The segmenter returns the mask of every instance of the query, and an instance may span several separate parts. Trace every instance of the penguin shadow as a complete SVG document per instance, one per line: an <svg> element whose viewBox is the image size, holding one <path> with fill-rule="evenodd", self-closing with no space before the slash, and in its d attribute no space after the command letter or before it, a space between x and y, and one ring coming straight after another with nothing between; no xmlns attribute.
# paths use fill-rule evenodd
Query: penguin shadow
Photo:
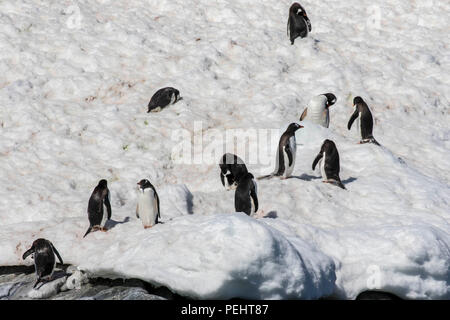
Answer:
<svg viewBox="0 0 450 320"><path fill-rule="evenodd" d="M193 202L193 194L190 192L189 192L186 197L186 201L187 209L188 214L191 215L194 213L193 209L194 205Z"/></svg>
<svg viewBox="0 0 450 320"><path fill-rule="evenodd" d="M278 217L277 214L277 212L275 211L271 211L269 212L264 216L262 217L265 218L269 218L274 219Z"/></svg>
<svg viewBox="0 0 450 320"><path fill-rule="evenodd" d="M105 227L108 230L113 229L116 225L125 224L123 223L128 223L130 221L130 217L126 216L123 221L117 221L110 219L106 222Z"/></svg>
<svg viewBox="0 0 450 320"><path fill-rule="evenodd" d="M303 173L305 174L303 174L299 176L291 176L287 179L291 178L300 179L300 180L309 181L320 179L322 178L320 177L318 177L310 175Z"/></svg>
<svg viewBox="0 0 450 320"><path fill-rule="evenodd" d="M350 177L345 180L340 181L343 182L341 183L345 185L349 183L353 183L352 182L357 180L358 179L354 177Z"/></svg>

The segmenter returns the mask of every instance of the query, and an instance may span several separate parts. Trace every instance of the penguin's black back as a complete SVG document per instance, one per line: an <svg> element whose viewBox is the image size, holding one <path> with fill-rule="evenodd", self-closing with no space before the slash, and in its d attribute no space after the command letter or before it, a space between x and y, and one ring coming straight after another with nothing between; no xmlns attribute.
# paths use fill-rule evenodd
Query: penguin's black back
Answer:
<svg viewBox="0 0 450 320"><path fill-rule="evenodd" d="M108 214L104 210L103 205L108 193L108 189L106 185L99 183L95 188L89 200L88 207L88 217L91 227L96 226L101 224L103 216L103 214Z"/></svg>
<svg viewBox="0 0 450 320"><path fill-rule="evenodd" d="M250 172L241 179L236 189L235 194L235 212L243 212L250 216L251 213L251 192L253 192L256 196L256 192L254 182L254 177Z"/></svg>
<svg viewBox="0 0 450 320"><path fill-rule="evenodd" d="M357 107L361 114L360 124L361 128L361 135L362 139L368 139L373 138L373 117L371 112L367 104L363 101L363 102L358 103Z"/></svg>
<svg viewBox="0 0 450 320"><path fill-rule="evenodd" d="M321 151L326 153L325 164L324 166L325 172L328 178L335 179L336 181L340 181L339 173L340 171L340 163L339 154L336 146L334 142L330 140L326 139L328 140L325 140L322 146Z"/></svg>
<svg viewBox="0 0 450 320"><path fill-rule="evenodd" d="M177 97L179 94L179 90L176 89L172 87L164 87L166 88L159 89L152 97L148 105L148 112L149 112L154 109L159 107L163 108L170 104L172 96L174 93Z"/></svg>
<svg viewBox="0 0 450 320"><path fill-rule="evenodd" d="M44 239L38 239L33 243L34 249L35 247L34 254L34 259L36 270L38 277L44 277L49 275L52 273L55 263L55 255L52 248L50 242Z"/></svg>
<svg viewBox="0 0 450 320"><path fill-rule="evenodd" d="M308 35L308 31L311 31L311 25L308 17L307 16L305 11L301 5L295 2L290 8L289 13L288 25L291 44L293 44L295 39L298 37L304 38Z"/></svg>

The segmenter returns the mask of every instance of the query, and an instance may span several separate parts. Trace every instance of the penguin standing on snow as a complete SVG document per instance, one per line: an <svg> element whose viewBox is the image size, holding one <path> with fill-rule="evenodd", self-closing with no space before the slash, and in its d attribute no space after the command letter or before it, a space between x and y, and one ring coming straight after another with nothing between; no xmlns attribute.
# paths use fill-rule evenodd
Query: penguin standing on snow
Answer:
<svg viewBox="0 0 450 320"><path fill-rule="evenodd" d="M43 282L43 284L52 280L52 277L56 263L55 255L57 256L61 264L63 264L63 261L60 255L56 249L50 241L45 239L40 238L34 241L31 248L26 251L22 257L24 261L30 254L33 254L32 258L34 259L35 270L38 278L33 287L34 289L39 282Z"/></svg>
<svg viewBox="0 0 450 320"><path fill-rule="evenodd" d="M148 105L148 109L147 113L152 112L159 112L165 107L171 104L173 104L182 99L180 96L179 90L176 89L172 87L164 87L166 88L159 89L152 97Z"/></svg>
<svg viewBox="0 0 450 320"><path fill-rule="evenodd" d="M246 173L239 181L238 185L235 192L235 212L243 212L249 215L253 214L258 211L257 186L254 177L251 173Z"/></svg>
<svg viewBox="0 0 450 320"><path fill-rule="evenodd" d="M314 97L311 100L308 107L304 110L300 118L300 121L304 120L305 118L324 127L328 128L330 119L329 114L329 107L333 105L337 100L335 95L331 93L322 94Z"/></svg>
<svg viewBox="0 0 450 320"><path fill-rule="evenodd" d="M110 195L106 179L101 179L95 188L90 197L88 205L88 216L90 224L88 229L83 238L92 231L100 230L103 231L108 231L105 227L106 221L111 218L111 214Z"/></svg>
<svg viewBox="0 0 450 320"><path fill-rule="evenodd" d="M136 217L141 219L143 225L145 229L150 228L158 223L158 218L160 218L160 209L159 198L157 193L153 185L147 179L143 179L137 183L139 185L138 190L138 201L136 211Z"/></svg>
<svg viewBox="0 0 450 320"><path fill-rule="evenodd" d="M321 149L319 153L314 160L312 165L312 169L314 170L318 162L323 180L324 178L323 182L329 183L333 183L337 184L340 188L346 189L342 183L339 176L340 169L340 165L339 154L335 144L333 141L327 139L322 143Z"/></svg>
<svg viewBox="0 0 450 320"><path fill-rule="evenodd" d="M358 130L361 136L360 144L371 142L377 145L380 145L375 139L372 134L373 126L373 120L372 115L368 106L361 97L358 96L354 98L353 102L355 110L348 122L348 130L350 130L353 123L355 119L358 119Z"/></svg>
<svg viewBox="0 0 450 320"><path fill-rule="evenodd" d="M298 37L305 38L312 29L310 21L308 17L304 8L298 3L293 3L289 10L289 16L288 20L287 27L288 36L290 37L291 45L293 45L296 38Z"/></svg>
<svg viewBox="0 0 450 320"><path fill-rule="evenodd" d="M294 168L296 156L296 143L295 132L299 129L304 127L296 123L291 123L283 134L280 138L276 158L276 162L275 171L269 175L258 177L258 180L267 178L271 178L274 176L280 176L282 180L288 178L292 173Z"/></svg>
<svg viewBox="0 0 450 320"><path fill-rule="evenodd" d="M225 153L222 157L220 161L219 166L221 171L220 174L220 178L223 185L227 190L234 189L237 187L239 181L242 177L248 173L246 166L242 159L235 155L229 153Z"/></svg>

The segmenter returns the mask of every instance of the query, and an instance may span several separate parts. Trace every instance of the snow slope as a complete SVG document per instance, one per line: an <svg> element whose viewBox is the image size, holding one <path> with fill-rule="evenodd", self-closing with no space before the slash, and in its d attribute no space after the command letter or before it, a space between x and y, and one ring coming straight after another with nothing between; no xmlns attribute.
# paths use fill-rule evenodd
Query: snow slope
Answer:
<svg viewBox="0 0 450 320"><path fill-rule="evenodd" d="M53 242L67 263L75 264L96 275L137 277L196 298L317 298L323 296L352 299L365 289L383 289L405 298L450 299L450 168L449 85L450 63L447 13L450 3L438 1L355 1L302 1L312 24L312 34L291 46L286 35L287 12L292 2L268 0L255 6L248 1L117 1L97 0L55 2L3 0L0 5L0 265L29 264L20 257L36 237L45 237ZM226 132L232 129L273 129L270 139L258 139L258 151L270 157L271 163L253 162L238 152L256 176L273 170L277 140L289 123L297 120L312 96L331 91L339 98L331 109L329 130L307 122L297 133L297 158L293 179L258 181L258 197L266 218L256 220L234 213L234 192L225 192L220 182L218 166L205 158L197 164L183 163L172 153L179 142L172 136L182 128L194 137L200 123L204 148L193 148L194 157L211 154L216 163L225 151L233 151L231 145L224 146ZM101 178L108 179L114 215L110 232L81 238L88 226L86 207L91 192ZM135 217L136 182L148 177L160 193L163 224L146 231ZM325 138L335 141L341 157L341 178L348 191L321 182L319 170L312 172L311 164ZM352 111L352 98L360 94L371 108L375 123L374 136L384 146L357 145L356 129L345 128ZM159 113L146 114L146 106L153 92L166 85L178 88L184 99Z"/></svg>

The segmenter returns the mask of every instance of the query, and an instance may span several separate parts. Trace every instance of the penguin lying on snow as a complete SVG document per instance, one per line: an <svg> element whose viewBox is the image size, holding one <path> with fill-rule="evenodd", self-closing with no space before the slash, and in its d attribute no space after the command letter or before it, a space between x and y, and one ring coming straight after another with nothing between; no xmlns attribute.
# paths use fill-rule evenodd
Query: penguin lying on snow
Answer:
<svg viewBox="0 0 450 320"><path fill-rule="evenodd" d="M252 174L247 172L244 176L240 179L235 192L235 212L243 212L249 215L256 213L258 210L257 185Z"/></svg>
<svg viewBox="0 0 450 320"><path fill-rule="evenodd" d="M304 8L298 3L293 3L289 10L289 16L287 26L287 31L291 41L291 45L293 45L296 38L298 37L305 38L312 29L310 21L308 17Z"/></svg>
<svg viewBox="0 0 450 320"><path fill-rule="evenodd" d="M92 231L100 230L103 231L108 231L105 227L106 221L111 218L111 214L110 195L106 179L101 179L95 188L90 197L88 205L88 216L90 224L88 229L83 238Z"/></svg>
<svg viewBox="0 0 450 320"><path fill-rule="evenodd" d="M361 136L360 144L371 142L377 145L380 145L375 139L372 134L373 126L373 120L372 115L368 106L360 96L355 97L353 102L355 110L348 122L348 130L350 130L353 123L355 119L358 119L358 130Z"/></svg>
<svg viewBox="0 0 450 320"><path fill-rule="evenodd" d="M312 169L314 170L318 162L322 177L326 183L333 183L337 184L340 188L346 189L342 183L339 176L340 169L340 165L339 154L335 144L333 141L327 139L322 143L321 149L319 153L314 160L312 165Z"/></svg>
<svg viewBox="0 0 450 320"><path fill-rule="evenodd" d="M22 257L24 261L31 253L34 260L36 274L38 278L33 287L34 289L39 282L43 282L43 284L52 280L52 277L56 263L55 255L57 256L61 264L63 264L63 261L60 255L56 249L50 241L45 239L40 238L34 241L31 248L26 251Z"/></svg>
<svg viewBox="0 0 450 320"><path fill-rule="evenodd" d="M152 97L148 105L148 109L147 113L152 112L159 112L165 107L171 104L173 104L180 100L182 100L182 96L181 98L178 90L172 87L164 87L166 88L159 89Z"/></svg>
<svg viewBox="0 0 450 320"><path fill-rule="evenodd" d="M300 121L304 120L305 118L324 127L328 128L330 119L329 114L329 107L333 105L337 100L335 95L331 93L327 93L316 96L312 98L307 108L305 108L300 118Z"/></svg>
<svg viewBox="0 0 450 320"><path fill-rule="evenodd" d="M222 157L219 163L220 170L221 170L220 174L220 178L223 186L228 190L236 188L240 179L248 173L246 166L242 159L235 155L230 153L225 153Z"/></svg>
<svg viewBox="0 0 450 320"><path fill-rule="evenodd" d="M299 129L304 127L296 123L291 123L283 134L280 138L276 156L276 162L275 171L269 175L263 176L257 178L258 180L267 178L271 178L274 176L280 176L282 180L288 178L292 173L294 168L296 156L296 143L295 132Z"/></svg>
<svg viewBox="0 0 450 320"><path fill-rule="evenodd" d="M158 218L160 218L160 207L159 198L157 193L153 185L147 179L143 179L137 183L139 185L138 190L138 201L136 209L136 217L141 219L143 225L145 229L150 228L158 223Z"/></svg>

